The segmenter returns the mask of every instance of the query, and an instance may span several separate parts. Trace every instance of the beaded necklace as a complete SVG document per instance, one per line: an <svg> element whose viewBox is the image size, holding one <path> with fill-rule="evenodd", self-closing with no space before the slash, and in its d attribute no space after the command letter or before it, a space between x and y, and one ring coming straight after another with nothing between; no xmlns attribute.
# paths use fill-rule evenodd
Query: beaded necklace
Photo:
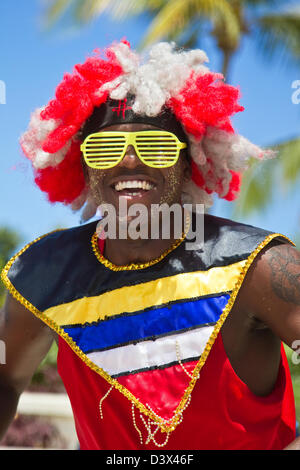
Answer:
<svg viewBox="0 0 300 470"><path fill-rule="evenodd" d="M159 431L160 427L155 421L152 421L148 416L148 423L140 412L140 417L146 429L148 434L144 444L148 445L152 440L156 447L162 448L168 443L170 432L174 430L172 427L166 434L165 440L159 444L155 438L156 433ZM143 445L143 435L141 431L137 425L135 416L134 403L132 403L131 411L132 417L133 425L139 435L140 444ZM191 400L191 394L188 398L186 403L183 408L175 413L178 418L178 424L182 423L183 417L183 413L190 404ZM104 419L102 408L103 401L108 397L113 388L112 385L105 395L101 398L99 402L99 406L100 418ZM176 340L176 353L178 361L180 365L186 374L191 378L194 377L188 373L183 364L180 358L179 345ZM151 407L147 403L147 406L156 417L167 425L170 420L165 420L161 418L153 411ZM196 379L199 379L201 373L198 373ZM152 425L156 426L154 430L152 430Z"/></svg>

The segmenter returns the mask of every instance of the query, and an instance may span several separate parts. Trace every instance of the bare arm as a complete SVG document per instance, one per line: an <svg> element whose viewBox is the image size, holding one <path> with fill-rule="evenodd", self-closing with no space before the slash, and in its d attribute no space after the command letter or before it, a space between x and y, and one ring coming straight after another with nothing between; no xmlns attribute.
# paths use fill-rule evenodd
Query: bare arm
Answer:
<svg viewBox="0 0 300 470"><path fill-rule="evenodd" d="M286 244L278 244L276 242L268 246L257 258L250 268L240 292L239 297L241 308L253 315L271 329L275 335L292 348L300 338L300 254L298 250L290 245ZM295 450L300 449L300 437L288 446L287 450Z"/></svg>
<svg viewBox="0 0 300 470"><path fill-rule="evenodd" d="M292 348L294 340L300 340L300 254L298 250L291 245L283 244L282 245L274 244L268 247L259 255L250 268L240 293L240 304L242 308L251 313L271 329L275 335Z"/></svg>
<svg viewBox="0 0 300 470"><path fill-rule="evenodd" d="M5 347L5 363L0 365L0 438L2 438L15 415L20 395L29 384L36 369L48 351L53 341L53 336L49 328L18 302L9 294L7 294L5 305L0 311L0 339L3 343Z"/></svg>

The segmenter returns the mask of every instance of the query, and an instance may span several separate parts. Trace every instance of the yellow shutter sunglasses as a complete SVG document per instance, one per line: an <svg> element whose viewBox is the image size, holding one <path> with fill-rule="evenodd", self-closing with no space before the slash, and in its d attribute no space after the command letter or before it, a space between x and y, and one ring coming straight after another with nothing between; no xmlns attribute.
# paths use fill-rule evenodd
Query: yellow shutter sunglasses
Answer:
<svg viewBox="0 0 300 470"><path fill-rule="evenodd" d="M180 142L176 135L167 131L157 130L148 130L150 131L127 132L107 132L107 131L90 134L80 146L85 161L88 166L95 169L108 169L113 167L120 163L124 156L129 145L133 146L139 158L144 164L153 168L165 168L173 166L177 162L181 149L187 148L187 144Z"/></svg>

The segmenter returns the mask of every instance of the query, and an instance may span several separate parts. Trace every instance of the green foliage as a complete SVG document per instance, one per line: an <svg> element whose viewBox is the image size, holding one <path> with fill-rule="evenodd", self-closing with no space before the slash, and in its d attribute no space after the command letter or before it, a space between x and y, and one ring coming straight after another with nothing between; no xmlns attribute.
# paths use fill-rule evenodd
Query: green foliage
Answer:
<svg viewBox="0 0 300 470"><path fill-rule="evenodd" d="M49 392L64 391L63 385L60 377L57 372L57 359L58 347L55 341L51 347L44 359L39 366L33 375L29 389L37 391L47 391Z"/></svg>
<svg viewBox="0 0 300 470"><path fill-rule="evenodd" d="M146 46L163 38L174 39L182 46L182 33L187 31L195 20L201 21L206 20L212 23L215 33L219 27L222 28L222 37L226 37L227 42L236 44L239 40L240 32L240 24L233 8L229 2L225 0L208 0L204 1L196 0L172 0L174 1L163 2L160 8L156 10L156 13L142 42L142 46Z"/></svg>
<svg viewBox="0 0 300 470"><path fill-rule="evenodd" d="M47 9L46 18L46 26L51 27L63 16L67 13L69 13L77 23L82 24L86 23L90 21L104 12L111 2L111 0L51 0L47 3L51 3Z"/></svg>
<svg viewBox="0 0 300 470"><path fill-rule="evenodd" d="M20 243L21 239L20 235L14 230L7 227L0 227L0 271L1 271ZM5 296L5 288L0 281L0 308L3 303Z"/></svg>
<svg viewBox="0 0 300 470"><path fill-rule="evenodd" d="M296 181L300 175L300 157L299 159L300 151L300 138L299 138L284 143L278 146L278 150L281 155L280 161L282 166L282 175L283 179L282 180L285 185L286 186L292 183L296 183Z"/></svg>
<svg viewBox="0 0 300 470"><path fill-rule="evenodd" d="M277 145L272 148L278 152L275 158L263 161L253 161L248 169L243 176L243 182L240 195L234 205L234 215L238 217L242 215L248 215L257 210L261 210L267 207L272 201L275 187L277 191L285 192L296 183L300 176L300 139L297 138Z"/></svg>
<svg viewBox="0 0 300 470"><path fill-rule="evenodd" d="M57 345L55 341L54 341L50 349L45 357L41 363L39 367L39 368L43 368L46 365L52 365L50 366L56 365L57 359L58 346Z"/></svg>
<svg viewBox="0 0 300 470"><path fill-rule="evenodd" d="M285 12L283 11L273 14L267 14L257 19L257 32L259 41L259 49L270 59L278 59L279 54L282 60L292 59L299 64L300 60L300 10L298 5L298 9L290 10Z"/></svg>
<svg viewBox="0 0 300 470"><path fill-rule="evenodd" d="M57 1L52 2L49 7L47 13L47 19L48 25L52 25L65 11L72 2L72 0L55 0Z"/></svg>
<svg viewBox="0 0 300 470"><path fill-rule="evenodd" d="M292 359L292 356L294 352L292 349L287 346L285 346L285 350L291 374L292 381L295 400L297 421L300 423L300 364L296 364Z"/></svg>
<svg viewBox="0 0 300 470"><path fill-rule="evenodd" d="M298 378L300 381L300 364L296 364L296 363L293 359L294 350L285 345L285 350L291 373L294 379Z"/></svg>
<svg viewBox="0 0 300 470"><path fill-rule="evenodd" d="M20 238L19 234L15 231L6 227L0 227L0 261L2 265L7 262L11 254L15 249L16 247L20 242Z"/></svg>
<svg viewBox="0 0 300 470"><path fill-rule="evenodd" d="M243 182L240 194L234 206L234 214L238 217L242 214L250 214L258 208L263 209L270 201L272 194L272 182L274 174L274 166L275 168L274 160L268 160L264 162L253 162L247 171L243 174Z"/></svg>

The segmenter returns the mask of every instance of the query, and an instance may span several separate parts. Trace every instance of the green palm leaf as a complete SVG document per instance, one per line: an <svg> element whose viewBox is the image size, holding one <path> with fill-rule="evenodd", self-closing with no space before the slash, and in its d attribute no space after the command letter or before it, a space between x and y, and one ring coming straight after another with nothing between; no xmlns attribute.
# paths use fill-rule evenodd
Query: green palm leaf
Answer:
<svg viewBox="0 0 300 470"><path fill-rule="evenodd" d="M274 193L274 187L281 191L285 191L294 185L300 176L300 139L296 138L286 142L284 142L273 147L278 153L278 157L270 160L252 162L248 170L244 173L242 186L240 195L234 206L234 213L238 216L243 215L247 215L257 210L262 210L271 203Z"/></svg>
<svg viewBox="0 0 300 470"><path fill-rule="evenodd" d="M240 32L239 23L235 14L229 2L225 0L174 0L166 3L166 5L160 9L151 24L142 43L144 47L164 37L168 37L176 31L182 32L184 28L188 28L189 24L197 17L208 19L215 21L221 17L226 24L234 41L238 37Z"/></svg>
<svg viewBox="0 0 300 470"><path fill-rule="evenodd" d="M67 9L67 8L71 6L73 0L55 0L53 1L52 1L46 13L46 23L47 27L51 27L64 13Z"/></svg>
<svg viewBox="0 0 300 470"><path fill-rule="evenodd" d="M50 26L58 20L66 11L69 7L70 12L77 23L86 23L90 21L96 17L101 15L111 4L111 0L51 0L50 6L46 11L47 22Z"/></svg>
<svg viewBox="0 0 300 470"><path fill-rule="evenodd" d="M278 59L279 56L286 59L290 58L299 63L300 57L300 3L299 8L292 11L285 12L281 12L277 14L266 14L256 19L254 24L257 30L258 44L260 49L268 59Z"/></svg>
<svg viewBox="0 0 300 470"><path fill-rule="evenodd" d="M74 4L74 16L77 22L82 23L86 23L101 15L106 9L108 9L111 3L111 0L77 0Z"/></svg>
<svg viewBox="0 0 300 470"><path fill-rule="evenodd" d="M289 186L294 184L300 175L300 138L297 138L290 141L281 144L276 147L281 155L280 162L282 170L281 172L282 176L282 181L285 186Z"/></svg>
<svg viewBox="0 0 300 470"><path fill-rule="evenodd" d="M163 0L115 0L114 2L110 2L110 9L112 17L118 20L122 20L127 17L133 15L131 16L137 15L141 13L146 10L152 11L156 11L157 9L162 7L166 2Z"/></svg>
<svg viewBox="0 0 300 470"><path fill-rule="evenodd" d="M263 162L253 162L249 168L244 174L241 190L239 197L234 204L234 214L238 217L242 215L248 215L258 209L264 209L270 202L272 198L272 187L274 179L274 176L277 164L274 160L267 160Z"/></svg>

